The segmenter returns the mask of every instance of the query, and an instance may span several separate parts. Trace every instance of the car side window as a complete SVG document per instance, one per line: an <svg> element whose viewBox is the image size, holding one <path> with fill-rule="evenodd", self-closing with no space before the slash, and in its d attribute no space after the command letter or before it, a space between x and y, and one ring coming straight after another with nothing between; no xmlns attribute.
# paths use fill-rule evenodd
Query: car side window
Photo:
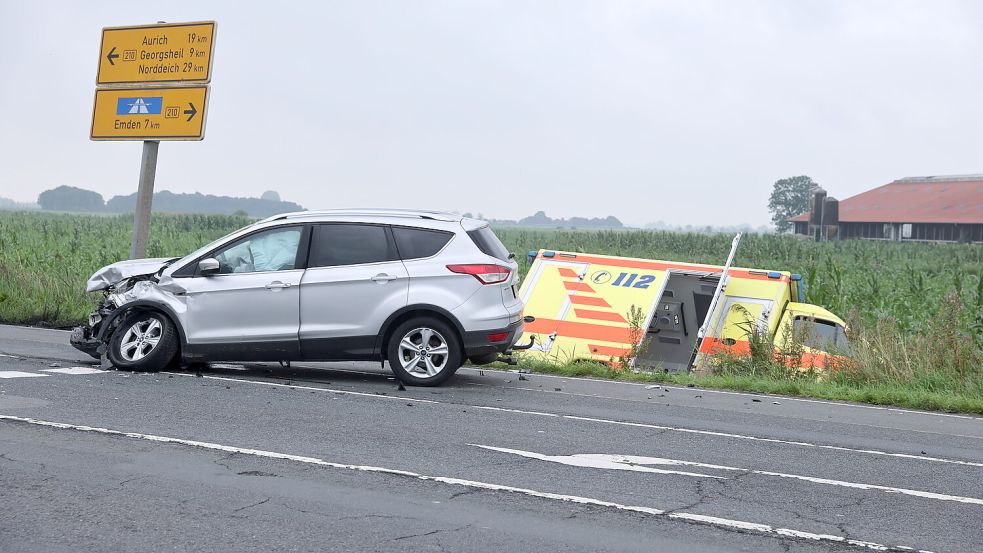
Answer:
<svg viewBox="0 0 983 553"><path fill-rule="evenodd" d="M401 259L406 260L430 257L438 253L449 241L452 237L453 233L443 231L404 227L392 227L393 233Z"/></svg>
<svg viewBox="0 0 983 553"><path fill-rule="evenodd" d="M220 268L217 274L265 272L296 269L296 260L301 237L302 227L288 227L290 228L273 229L253 234L219 250L212 256L219 261Z"/></svg>
<svg viewBox="0 0 983 553"><path fill-rule="evenodd" d="M310 254L309 267L327 267L373 263L399 260L385 226L380 225L350 224L316 224Z"/></svg>

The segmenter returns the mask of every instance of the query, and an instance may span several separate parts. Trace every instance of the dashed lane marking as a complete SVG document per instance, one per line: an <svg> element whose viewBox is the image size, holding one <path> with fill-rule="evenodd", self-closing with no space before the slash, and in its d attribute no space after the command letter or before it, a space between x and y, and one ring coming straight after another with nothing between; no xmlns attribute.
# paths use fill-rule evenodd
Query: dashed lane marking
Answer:
<svg viewBox="0 0 983 553"><path fill-rule="evenodd" d="M874 542L771 526L766 524L656 508L623 504L594 498L540 491L512 486L443 476L432 476L404 470L373 466L338 463L318 458L255 449L251 449L200 441L130 432L6 415L0 415L0 420L54 428L117 436L154 442L178 444L198 448L295 462L347 470L376 473L484 490L505 492L562 502L573 503L646 514L696 524L778 537L849 545L876 551L914 551L912 547L886 545ZM920 553L932 553L924 550L916 550Z"/></svg>
<svg viewBox="0 0 983 553"><path fill-rule="evenodd" d="M18 371L0 371L0 379L26 378L37 377L44 377L49 375L28 372Z"/></svg>
<svg viewBox="0 0 983 553"><path fill-rule="evenodd" d="M65 368L60 368L44 369L43 372L73 375L81 375L96 374L106 372L106 371L89 367L69 367Z"/></svg>

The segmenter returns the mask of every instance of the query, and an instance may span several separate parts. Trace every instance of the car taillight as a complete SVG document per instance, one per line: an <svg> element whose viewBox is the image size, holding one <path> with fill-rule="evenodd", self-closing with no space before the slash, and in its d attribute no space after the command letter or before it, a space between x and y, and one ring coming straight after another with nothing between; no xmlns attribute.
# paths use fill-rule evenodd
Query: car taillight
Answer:
<svg viewBox="0 0 983 553"><path fill-rule="evenodd" d="M496 333L488 335L488 342L493 343L503 342L508 339L509 334L507 331L502 333Z"/></svg>
<svg viewBox="0 0 983 553"><path fill-rule="evenodd" d="M509 279L511 272L511 268L490 264L462 264L458 265L447 265L447 269L455 273L472 275L480 282L485 285L501 283Z"/></svg>

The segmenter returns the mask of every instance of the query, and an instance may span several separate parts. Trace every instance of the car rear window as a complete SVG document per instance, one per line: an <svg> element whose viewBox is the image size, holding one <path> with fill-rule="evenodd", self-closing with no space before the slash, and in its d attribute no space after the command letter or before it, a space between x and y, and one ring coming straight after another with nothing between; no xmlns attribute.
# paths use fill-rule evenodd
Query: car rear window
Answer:
<svg viewBox="0 0 983 553"><path fill-rule="evenodd" d="M392 227L393 232L399 254L403 260L416 259L430 257L439 252L449 241L454 233L436 230L402 227Z"/></svg>
<svg viewBox="0 0 983 553"><path fill-rule="evenodd" d="M507 249L493 232L490 227L486 226L475 230L468 231L468 234L481 251L486 254L494 257L503 261L508 261L510 254Z"/></svg>
<svg viewBox="0 0 983 553"><path fill-rule="evenodd" d="M372 263L398 260L395 249L389 239L386 227L378 225L344 224L325 224L316 226L310 253L309 267L325 267Z"/></svg>

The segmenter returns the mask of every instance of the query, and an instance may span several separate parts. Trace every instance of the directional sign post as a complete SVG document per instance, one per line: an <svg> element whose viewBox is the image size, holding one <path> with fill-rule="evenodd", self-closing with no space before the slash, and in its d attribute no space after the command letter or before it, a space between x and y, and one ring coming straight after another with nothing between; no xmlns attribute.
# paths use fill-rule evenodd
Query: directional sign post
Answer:
<svg viewBox="0 0 983 553"><path fill-rule="evenodd" d="M97 78L97 85L127 85L151 83L210 82L211 62L215 33L215 22L165 24L125 27L110 27L103 30Z"/></svg>
<svg viewBox="0 0 983 553"><path fill-rule="evenodd" d="M90 139L95 140L201 140L204 135L204 126L208 95L208 86L190 87L96 89Z"/></svg>
<svg viewBox="0 0 983 553"><path fill-rule="evenodd" d="M131 259L145 257L148 237L159 140L203 140L216 27L215 22L173 23L159 22L155 25L104 28L102 33L90 140L144 140L130 255Z"/></svg>

